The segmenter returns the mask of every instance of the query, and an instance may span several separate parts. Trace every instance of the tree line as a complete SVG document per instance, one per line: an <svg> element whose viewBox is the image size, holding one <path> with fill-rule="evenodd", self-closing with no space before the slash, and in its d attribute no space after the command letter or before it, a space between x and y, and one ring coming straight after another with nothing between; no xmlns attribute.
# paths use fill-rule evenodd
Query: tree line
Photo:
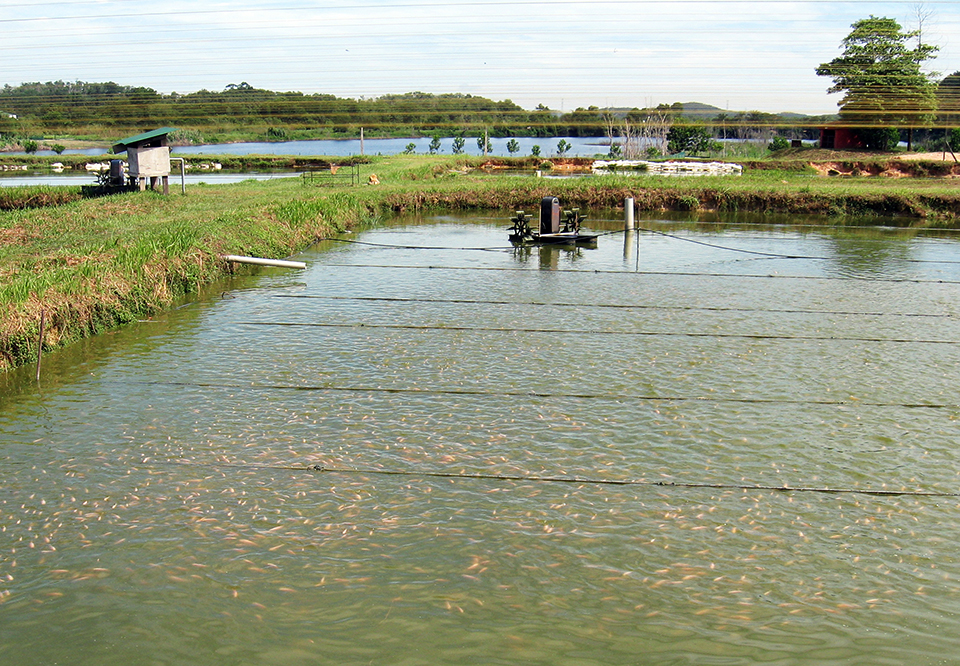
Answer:
<svg viewBox="0 0 960 666"><path fill-rule="evenodd" d="M108 138L162 126L183 127L185 138L208 139L236 132L270 139L358 137L361 127L367 137L431 136L439 132L447 136L487 137L601 137L618 135L620 125L640 126L653 121L707 126L711 134L748 137L770 127L812 131L819 119L807 118L809 128L799 127L794 117L756 112L726 113L712 107L690 109L679 103L648 109L603 109L593 106L563 113L542 105L528 111L509 100L497 101L465 93L435 94L415 92L364 99L340 98L333 95L279 92L256 88L246 83L228 85L224 90L162 94L151 88L105 83L55 81L5 85L0 91L0 133L6 136L64 134Z"/></svg>

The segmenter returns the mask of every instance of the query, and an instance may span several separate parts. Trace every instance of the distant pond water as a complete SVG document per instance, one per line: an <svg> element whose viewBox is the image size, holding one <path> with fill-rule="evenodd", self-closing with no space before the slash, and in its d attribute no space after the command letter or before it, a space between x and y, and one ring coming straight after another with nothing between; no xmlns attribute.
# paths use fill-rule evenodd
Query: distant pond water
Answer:
<svg viewBox="0 0 960 666"><path fill-rule="evenodd" d="M361 147L359 139L275 142L249 142L172 147L173 156L239 155L353 156L361 154ZM517 156L529 156L534 145L539 145L544 159L556 155L558 142L562 139L572 145L566 156L589 157L607 154L608 146L602 144L604 139L596 137L535 138L516 137L520 149ZM51 173L49 169L34 169L29 172L9 171L0 173L0 186L49 185L81 185L95 182L91 173L77 172ZM410 143L415 144L415 153L424 154L429 152L430 137L411 139L365 139L363 143L363 155L388 155L402 153ZM246 172L242 173L221 173L210 171L190 171L186 177L187 184L203 183L214 184L237 182L248 178L265 179L300 175L295 173ZM491 139L492 151L488 154L496 156L510 156L506 146L509 139ZM64 154L80 154L103 159L104 149L84 149L80 150L65 150ZM464 154L482 155L475 139L468 139L464 147ZM453 137L445 137L439 153L452 154ZM54 156L53 151L38 151L38 155ZM171 177L171 187L175 179L179 184L179 175L175 172ZM13 155L24 153L3 153Z"/></svg>
<svg viewBox="0 0 960 666"><path fill-rule="evenodd" d="M40 382L29 367L0 376L0 659L8 664L275 664L726 664L930 664L950 661L960 629L960 523L957 370L960 365L960 244L955 236L904 230L815 228L796 218L774 228L743 217L698 224L642 219L638 235L624 236L616 212L593 211L588 225L603 233L596 248L509 248L504 218L491 214L402 217L302 252L308 270L256 269L206 290L201 296L157 317L44 356Z"/></svg>
<svg viewBox="0 0 960 666"><path fill-rule="evenodd" d="M27 172L8 172L0 175L0 187L7 186L76 186L91 185L96 183L95 173L72 171L53 173L47 169ZM189 171L184 178L184 183L190 185L205 183L210 185L234 183L252 179L257 180L269 180L279 178L299 177L301 173L293 172L222 172L206 170L208 171ZM169 188L177 191L181 184L181 175L175 171L169 177Z"/></svg>
<svg viewBox="0 0 960 666"><path fill-rule="evenodd" d="M175 155L236 155L257 154L280 155L315 155L348 156L361 154L361 143L359 139L343 139L339 140L315 140L272 142L246 142L174 147L171 152ZM572 146L566 156L589 157L607 154L609 148L602 137L554 137L548 138L514 137L520 149L516 156L529 156L535 144L540 146L542 156L546 158L556 156L558 143L563 140ZM390 155L404 152L409 144L414 143L416 153L427 154L432 137L396 139L364 139L362 153L366 155ZM499 156L510 156L507 146L510 138L490 138L491 150L488 154ZM466 155L483 155L482 149L477 145L476 138L467 138L463 150ZM65 150L63 154L104 155L104 149L87 149ZM439 153L452 154L455 137L443 137ZM56 155L51 151L37 151L38 155Z"/></svg>

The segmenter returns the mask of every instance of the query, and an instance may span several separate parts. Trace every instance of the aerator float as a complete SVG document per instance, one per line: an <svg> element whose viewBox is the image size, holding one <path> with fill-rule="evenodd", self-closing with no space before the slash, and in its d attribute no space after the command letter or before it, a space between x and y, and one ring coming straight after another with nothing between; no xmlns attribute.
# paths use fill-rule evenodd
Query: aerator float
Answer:
<svg viewBox="0 0 960 666"><path fill-rule="evenodd" d="M585 233L581 232L581 225L585 218L577 208L561 211L558 197L544 197L541 202L540 211L539 231L533 231L530 224L531 216L519 209L511 219L512 224L509 239L514 246L533 245L565 245L596 246L598 234Z"/></svg>

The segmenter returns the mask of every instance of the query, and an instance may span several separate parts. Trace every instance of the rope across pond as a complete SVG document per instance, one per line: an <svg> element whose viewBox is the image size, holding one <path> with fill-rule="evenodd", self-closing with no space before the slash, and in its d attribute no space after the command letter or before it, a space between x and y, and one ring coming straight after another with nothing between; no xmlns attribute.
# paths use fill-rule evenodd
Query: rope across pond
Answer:
<svg viewBox="0 0 960 666"><path fill-rule="evenodd" d="M144 459L142 464L250 470L273 470L329 474L379 476L392 476L534 483L609 486L629 486L674 489L703 489L827 494L832 495L848 494L885 497L960 498L960 492L908 490L844 487L840 488L803 486L667 481L653 481L641 479L614 479L573 476L554 476L496 473L447 472L437 471L339 467L314 464L306 466L290 465L255 465L220 463L201 463L190 461L159 461Z"/></svg>

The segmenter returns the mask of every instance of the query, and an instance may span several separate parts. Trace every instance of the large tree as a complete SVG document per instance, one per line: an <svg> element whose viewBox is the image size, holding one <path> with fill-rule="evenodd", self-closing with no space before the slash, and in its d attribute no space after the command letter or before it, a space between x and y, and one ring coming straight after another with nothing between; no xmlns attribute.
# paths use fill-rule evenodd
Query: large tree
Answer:
<svg viewBox="0 0 960 666"><path fill-rule="evenodd" d="M817 75L831 77L834 83L828 91L832 93L841 92L845 94L839 103L841 119L855 127L861 127L865 136L882 128L915 127L924 125L931 120L936 109L936 84L922 69L922 64L934 57L939 48L919 41L919 31L905 32L896 20L871 16L853 23L851 32L842 42L843 54L829 62L821 64L816 70Z"/></svg>
<svg viewBox="0 0 960 666"><path fill-rule="evenodd" d="M960 70L946 77L939 83L937 91L938 103L938 120L943 128L943 137L948 147L953 151L960 151Z"/></svg>
<svg viewBox="0 0 960 666"><path fill-rule="evenodd" d="M939 84L937 90L939 116L942 122L949 126L953 126L960 125L960 70L944 78Z"/></svg>

